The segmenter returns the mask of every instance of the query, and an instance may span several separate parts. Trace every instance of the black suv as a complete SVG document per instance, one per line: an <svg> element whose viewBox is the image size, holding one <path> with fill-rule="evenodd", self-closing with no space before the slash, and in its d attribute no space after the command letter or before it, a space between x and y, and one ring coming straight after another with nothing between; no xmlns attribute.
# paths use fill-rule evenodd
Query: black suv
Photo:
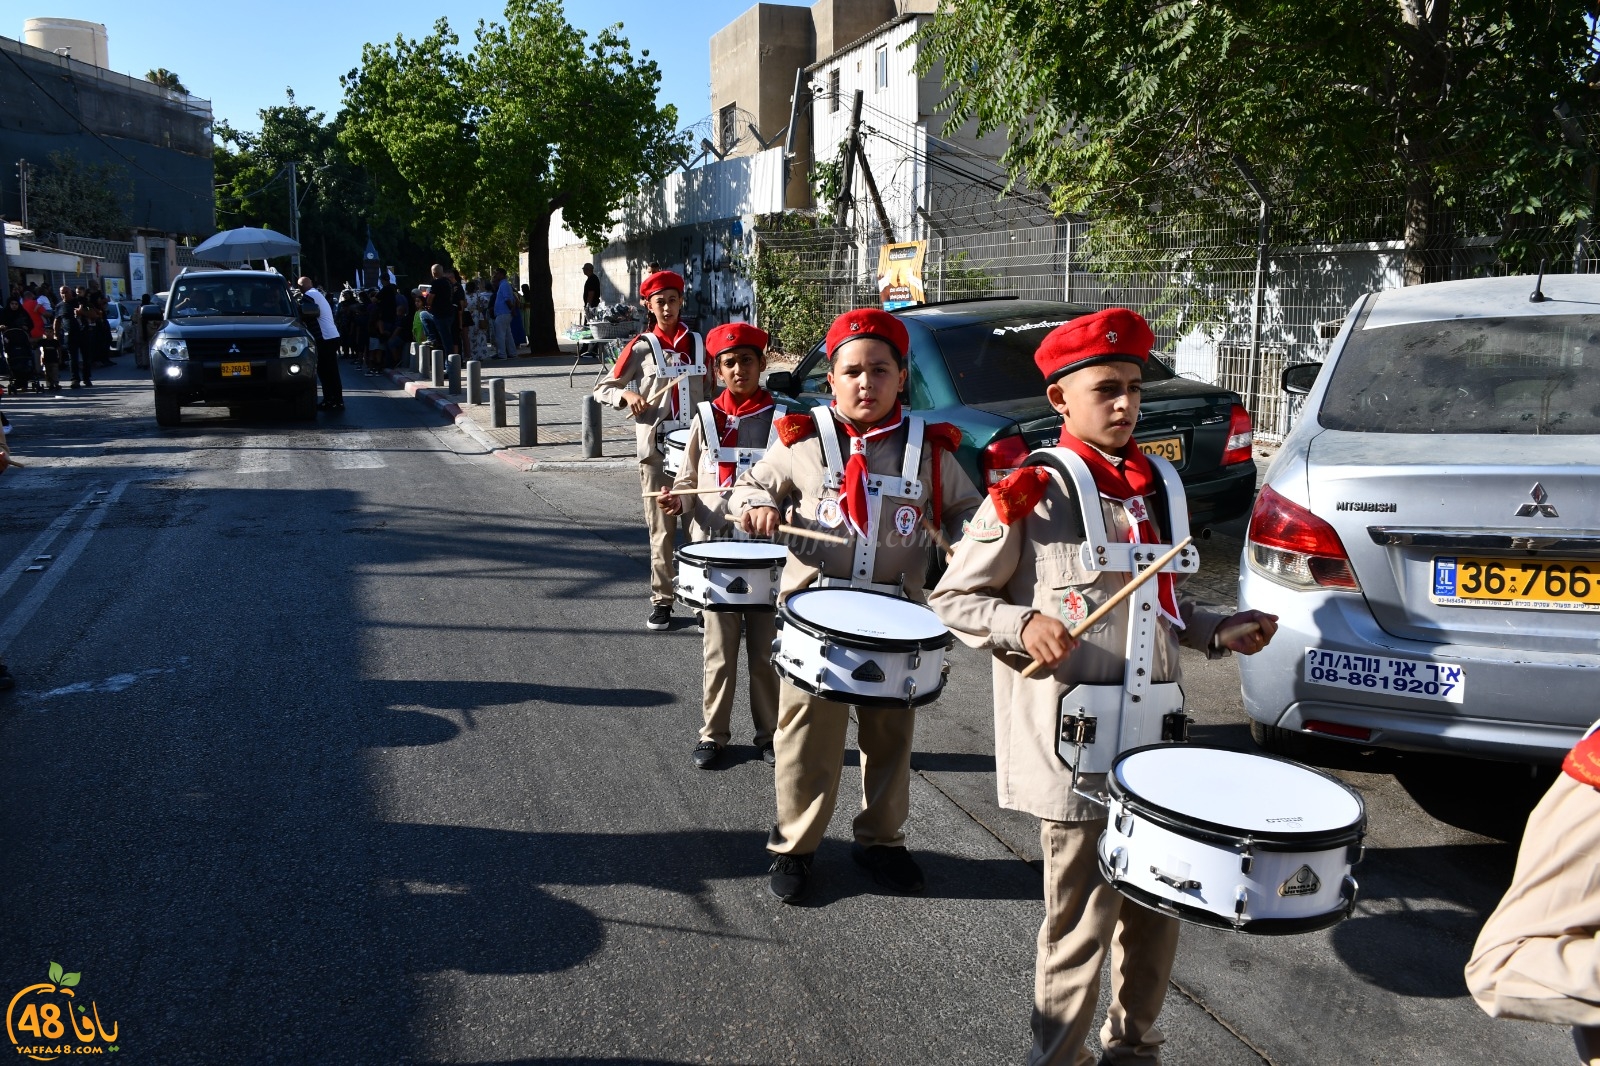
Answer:
<svg viewBox="0 0 1600 1066"><path fill-rule="evenodd" d="M297 419L310 420L316 418L316 354L312 337L301 321L299 306L284 278L272 272L246 270L192 269L182 272L173 282L162 314L147 316L147 328L154 333L149 352L158 425L179 425L182 405L197 404L235 408L263 400L288 400Z"/></svg>

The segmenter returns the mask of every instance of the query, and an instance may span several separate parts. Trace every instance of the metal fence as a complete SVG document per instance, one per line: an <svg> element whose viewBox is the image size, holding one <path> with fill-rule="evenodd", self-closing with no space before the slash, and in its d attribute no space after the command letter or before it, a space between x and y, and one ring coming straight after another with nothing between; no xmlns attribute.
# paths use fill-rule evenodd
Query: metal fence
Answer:
<svg viewBox="0 0 1600 1066"><path fill-rule="evenodd" d="M1247 202L1188 215L1154 215L1136 231L1088 219L1054 220L1040 210L1036 199L987 212L982 224L926 213L924 286L929 302L992 295L1065 301L1089 309L1120 305L1138 309L1153 322L1160 353L1181 375L1221 385L1241 394L1263 439L1279 439L1287 430L1289 412L1278 382L1284 365L1320 359L1330 338L1360 295L1403 285L1402 206L1393 197L1376 196L1347 208L1332 225L1325 204L1312 211L1292 205L1274 206L1263 244L1257 204ZM753 257L757 317L783 350L798 351L823 334L832 317L849 309L878 303L875 276L882 239L869 209L852 226L816 228L794 214L767 218L756 228ZM1600 270L1581 226L1520 226L1513 242L1485 232L1483 214L1473 218L1445 216L1426 252L1427 278L1441 280L1528 271L1546 260L1552 273Z"/></svg>

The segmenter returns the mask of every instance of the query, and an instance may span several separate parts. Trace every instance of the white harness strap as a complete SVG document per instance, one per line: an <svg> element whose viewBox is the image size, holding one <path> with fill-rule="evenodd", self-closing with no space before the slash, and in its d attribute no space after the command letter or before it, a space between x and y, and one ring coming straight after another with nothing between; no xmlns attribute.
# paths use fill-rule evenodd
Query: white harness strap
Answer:
<svg viewBox="0 0 1600 1066"><path fill-rule="evenodd" d="M652 350L657 378L664 380L676 380L676 390L680 417L676 419L665 419L658 423L658 437L675 430L688 427L693 406L691 396L690 378L707 376L708 371L705 361L704 341L699 333L690 333L694 341L694 354L690 363L681 365L669 365L659 339L652 330L641 335Z"/></svg>
<svg viewBox="0 0 1600 1066"><path fill-rule="evenodd" d="M822 587L850 587L903 595L903 587L899 584L876 583L870 580L875 571L875 559L886 499L892 498L912 500L921 499L924 484L918 479L925 428L924 419L907 415L908 432L901 477L892 477L869 473L867 477L868 505L868 536L856 538L850 579L824 578L817 583ZM824 488L839 492L843 485L843 464L836 423L830 408L819 406L812 411L822 445L826 469Z"/></svg>
<svg viewBox="0 0 1600 1066"><path fill-rule="evenodd" d="M717 430L713 406L708 400L696 406L705 445L702 454L702 472L715 473L719 463L732 463L735 467L735 477L740 476L764 456L765 452L777 442L777 421L787 413L787 407L775 403L771 411L772 419L766 444L761 448L722 448Z"/></svg>

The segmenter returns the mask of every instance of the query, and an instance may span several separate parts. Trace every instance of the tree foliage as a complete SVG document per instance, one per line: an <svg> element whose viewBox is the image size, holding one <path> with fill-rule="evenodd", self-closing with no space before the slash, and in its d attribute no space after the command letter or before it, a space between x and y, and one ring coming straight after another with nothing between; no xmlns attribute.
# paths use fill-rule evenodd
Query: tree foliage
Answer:
<svg viewBox="0 0 1600 1066"><path fill-rule="evenodd" d="M30 227L40 234L61 234L112 240L126 239L131 227L126 208L134 199L133 185L124 167L108 163L84 164L74 152L50 152L47 167L31 167L28 194L28 219Z"/></svg>
<svg viewBox="0 0 1600 1066"><path fill-rule="evenodd" d="M592 42L566 22L558 0L508 0L504 24L479 22L469 52L443 18L427 38L364 46L361 67L343 78L348 122L340 136L357 162L368 170L387 204L406 208L423 228L442 237L466 266L512 265L520 248L529 250L533 351L554 350L556 341L547 236L552 214L559 209L566 227L593 244L601 241L617 207L644 182L659 178L683 155L684 147L674 135L676 109L656 106L659 70L646 51L635 56L617 26L601 31Z"/></svg>
<svg viewBox="0 0 1600 1066"><path fill-rule="evenodd" d="M1014 177L1050 191L1056 210L1109 220L1136 242L1155 213L1217 218L1254 214L1256 196L1242 170L1250 169L1271 202L1294 205L1288 239L1372 239L1371 233L1341 233L1378 224L1404 230L1407 283L1426 280L1430 248L1467 222L1502 234L1501 258L1529 254L1519 239L1534 225L1580 225L1593 212L1595 148L1583 118L1598 109L1594 0L1323 0L1319 3L1266 0L1099 2L1079 0L951 0L921 33L920 68L942 67L953 124L975 118L981 130L1010 132L1006 164Z"/></svg>
<svg viewBox="0 0 1600 1066"><path fill-rule="evenodd" d="M183 84L177 74L165 68L157 68L147 71L146 80L164 89L171 91L188 95L189 91Z"/></svg>

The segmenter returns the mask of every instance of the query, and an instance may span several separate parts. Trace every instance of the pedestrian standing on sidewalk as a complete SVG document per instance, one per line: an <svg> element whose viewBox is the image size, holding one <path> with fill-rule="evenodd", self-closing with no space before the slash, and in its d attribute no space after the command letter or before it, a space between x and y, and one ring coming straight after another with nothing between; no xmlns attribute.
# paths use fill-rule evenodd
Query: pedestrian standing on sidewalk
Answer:
<svg viewBox="0 0 1600 1066"><path fill-rule="evenodd" d="M458 350L464 358L473 358L467 343L468 331L471 321L473 310L468 301L468 293L459 270L451 267L450 273L454 281L453 290L457 314L457 327L455 335Z"/></svg>
<svg viewBox="0 0 1600 1066"><path fill-rule="evenodd" d="M517 310L517 302L514 290L507 278L506 271L498 267L493 272L492 312L493 318L493 345L498 358L512 359L517 355L517 347L513 339L512 319Z"/></svg>
<svg viewBox="0 0 1600 1066"><path fill-rule="evenodd" d="M317 367L323 398L318 405L319 410L343 411L345 406L343 399L339 362L335 347L340 336L329 302L309 275L298 278L298 285L303 296L312 300L318 312L312 331L317 352Z"/></svg>
<svg viewBox="0 0 1600 1066"><path fill-rule="evenodd" d="M491 321L490 314L492 299L487 287L475 278L468 281L466 287L466 306L468 314L467 344L462 347L466 358L481 361L502 358L494 350L490 342Z"/></svg>
<svg viewBox="0 0 1600 1066"><path fill-rule="evenodd" d="M778 420L779 441L737 482L729 507L747 534L770 537L777 533L782 508L790 506L790 524L845 540L843 544L798 538L790 543L779 599L806 588L853 588L921 602L932 549L921 523L928 522L954 541L981 498L953 454L961 439L959 428L907 415L899 399L907 382L908 329L899 319L878 309L859 309L839 316L824 337L834 404ZM799 903L808 894L812 860L832 817L841 777L851 706L809 693L783 679L774 745L777 819L769 836L769 893L786 904ZM916 712L908 707L856 706L863 807L854 820L853 858L881 885L903 895L922 892L923 874L903 844L910 803L910 761Z"/></svg>
<svg viewBox="0 0 1600 1066"><path fill-rule="evenodd" d="M684 280L675 272L663 271L648 276L641 286L641 296L655 316L656 325L629 344L610 375L596 384L594 394L602 404L628 410L636 426L636 452L645 499L644 510L651 555L651 610L645 627L653 632L670 628L674 589L674 546L679 519L664 513L654 497L673 482L663 465L664 436L674 430L687 428L696 405L709 399L709 383L703 338L680 324Z"/></svg>
<svg viewBox="0 0 1600 1066"><path fill-rule="evenodd" d="M716 327L706 337L706 351L724 388L713 401L697 406L681 469L670 489L664 489L658 498L662 510L669 515L688 514L692 541L725 539L735 532L727 514L726 497L677 493L734 484L736 477L761 457L773 437L774 420L787 413L759 383L766 364L767 333L749 324L735 323ZM776 614L772 608L703 612L704 689L703 726L691 757L699 769L713 768L731 739L731 717L735 694L740 637L743 630L749 672L749 702L755 729L754 744L770 766L775 760L771 741L777 725L779 680L770 660L776 632Z"/></svg>
<svg viewBox="0 0 1600 1066"><path fill-rule="evenodd" d="M454 350L454 344L457 337L457 323L458 317L454 284L442 264L434 264L431 269L432 279L427 297L427 308L422 317L424 325L433 343L447 355Z"/></svg>
<svg viewBox="0 0 1600 1066"><path fill-rule="evenodd" d="M1103 960L1111 952L1112 1002L1101 1032L1102 1063L1157 1063L1164 1037L1154 1026L1166 994L1180 930L1177 920L1125 899L1100 875L1095 845L1106 826L1106 809L1074 792L1074 773L1057 756L1056 721L1061 698L1075 685L1124 685L1131 604L1117 608L1106 622L1075 640L1067 628L1123 586L1131 575L1084 569L1077 563L1088 523L1079 506L1096 507L1111 536L1138 543L1160 543L1171 535L1162 517L1186 507L1184 498L1168 499L1160 476L1131 439L1138 416L1142 374L1155 340L1147 322L1132 310L1113 308L1074 320L1045 336L1036 354L1048 401L1064 418L1059 446L1080 456L1093 472L1098 498L1076 501L1069 482L1046 466L1026 465L989 490L928 603L963 643L993 652L998 802L1040 818L1046 916L1038 934L1030 1066L1085 1066L1096 1061L1084 1045L1097 1004ZM1233 650L1250 655L1266 646L1277 626L1275 617L1250 610L1228 617L1179 597L1175 578L1161 574L1151 682L1179 682L1179 642L1214 658ZM1103 790L1105 774L1084 774L1076 781L1084 793ZM1037 678L1022 676L1033 661L1046 668ZM1216 633L1241 632L1219 647Z"/></svg>
<svg viewBox="0 0 1600 1066"><path fill-rule="evenodd" d="M591 313L599 307L601 297L600 282L591 263L585 263L582 268L585 279L582 290L582 303L586 313Z"/></svg>
<svg viewBox="0 0 1600 1066"><path fill-rule="evenodd" d="M93 343L90 334L91 314L86 297L79 297L74 300L73 318L69 341L69 352L73 379L71 388L92 387Z"/></svg>

